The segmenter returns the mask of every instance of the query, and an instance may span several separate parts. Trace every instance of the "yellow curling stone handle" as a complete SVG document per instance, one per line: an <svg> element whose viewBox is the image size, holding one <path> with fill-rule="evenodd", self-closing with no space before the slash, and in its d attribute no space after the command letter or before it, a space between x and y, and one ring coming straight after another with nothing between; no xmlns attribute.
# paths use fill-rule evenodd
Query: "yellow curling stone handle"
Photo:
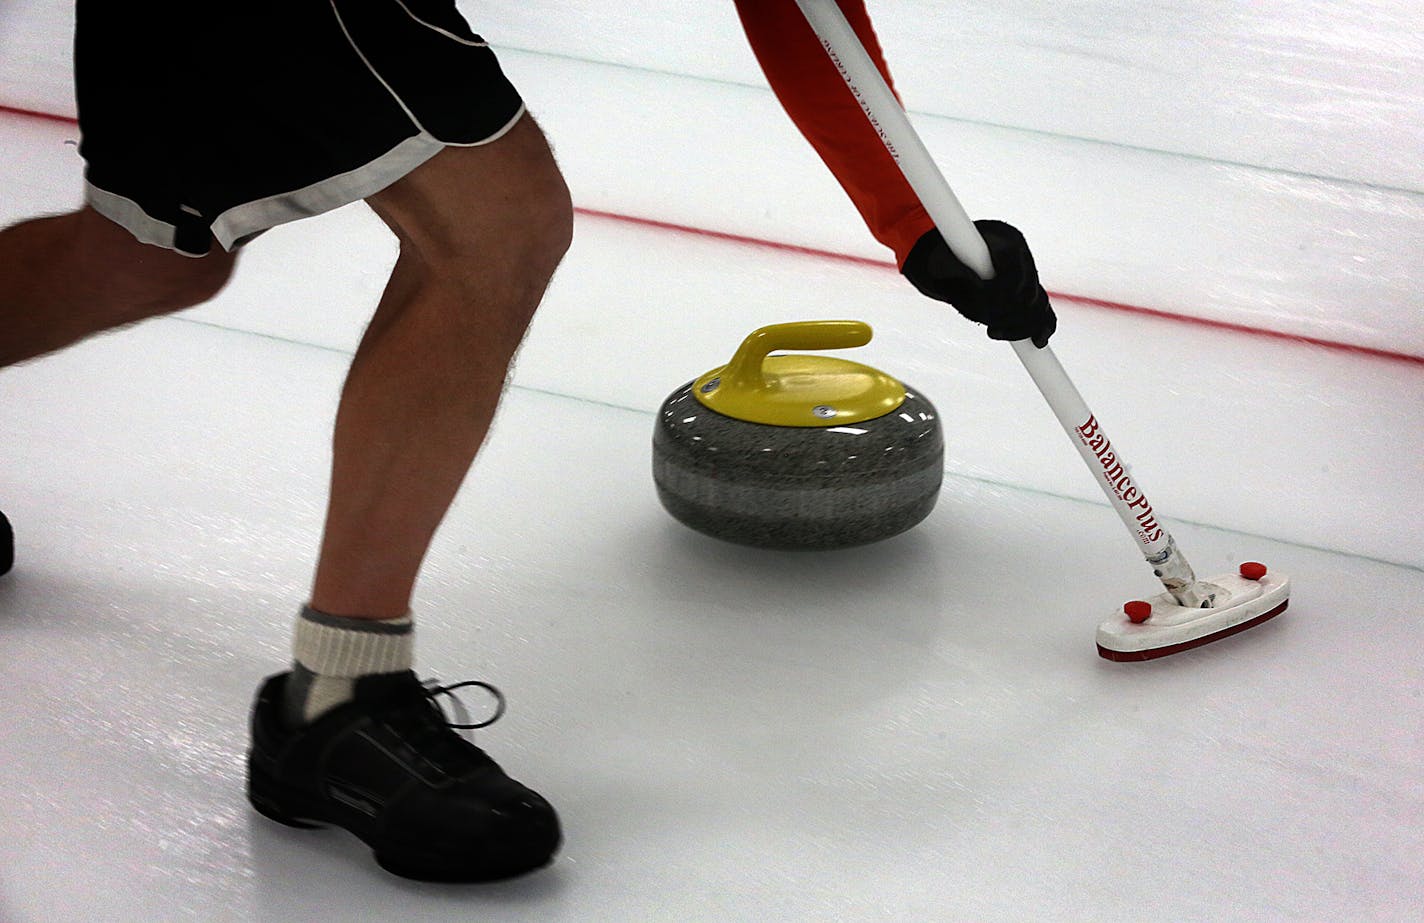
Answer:
<svg viewBox="0 0 1424 923"><path fill-rule="evenodd" d="M768 425L802 427L825 427L851 424L880 417L900 407L907 395L902 383L873 368L847 360L815 355L770 355L773 351L839 349L863 346L873 338L870 325L857 321L810 321L770 325L750 333L727 365L709 372L694 382L693 394L702 405L731 418Z"/></svg>

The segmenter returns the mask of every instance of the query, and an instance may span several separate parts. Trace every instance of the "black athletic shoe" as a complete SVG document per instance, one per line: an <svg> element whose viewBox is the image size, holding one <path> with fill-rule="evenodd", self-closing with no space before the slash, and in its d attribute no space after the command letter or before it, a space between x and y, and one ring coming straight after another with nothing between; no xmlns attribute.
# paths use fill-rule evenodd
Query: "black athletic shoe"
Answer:
<svg viewBox="0 0 1424 923"><path fill-rule="evenodd" d="M0 577L12 570L14 559L14 540L12 528L7 518L0 511Z"/></svg>
<svg viewBox="0 0 1424 923"><path fill-rule="evenodd" d="M454 731L432 697L455 687L428 689L410 672L364 677L357 681L354 700L336 707L304 727L289 729L282 721L283 688L289 673L269 677L259 690L252 714L252 742L248 763L248 797L257 812L294 828L331 824L345 828L370 845L380 866L399 876L426 881L467 882L499 880L547 866L562 842L557 813L541 796L508 777L487 754Z"/></svg>

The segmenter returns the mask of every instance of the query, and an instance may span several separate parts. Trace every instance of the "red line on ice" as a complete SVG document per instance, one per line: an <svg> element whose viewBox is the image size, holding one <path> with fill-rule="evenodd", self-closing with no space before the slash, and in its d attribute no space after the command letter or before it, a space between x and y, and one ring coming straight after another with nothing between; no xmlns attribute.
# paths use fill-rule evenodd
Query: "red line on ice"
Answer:
<svg viewBox="0 0 1424 923"><path fill-rule="evenodd" d="M1049 292L1053 297L1089 306L1233 332L1282 340L1373 357L1424 365L1424 356L1410 354L1217 320L1065 293ZM738 234L588 208L579 207L574 210L581 215L657 229L865 266L895 269L891 262ZM77 120L70 116L0 105L0 113L77 125Z"/></svg>

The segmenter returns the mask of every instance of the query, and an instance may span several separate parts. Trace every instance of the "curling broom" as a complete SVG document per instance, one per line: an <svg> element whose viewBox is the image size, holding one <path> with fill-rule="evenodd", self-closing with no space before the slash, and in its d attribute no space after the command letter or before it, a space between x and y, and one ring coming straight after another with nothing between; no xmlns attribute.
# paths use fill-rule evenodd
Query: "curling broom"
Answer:
<svg viewBox="0 0 1424 923"><path fill-rule="evenodd" d="M1101 425L1049 347L1038 348L1027 338L1011 345L1166 590L1148 599L1131 601L1099 625L1096 642L1101 656L1112 661L1145 661L1188 650L1248 629L1281 613L1288 607L1290 579L1254 561L1242 564L1238 572L1199 580ZM902 107L833 0L795 0L888 150L954 253L984 280L995 275L989 250L910 123Z"/></svg>

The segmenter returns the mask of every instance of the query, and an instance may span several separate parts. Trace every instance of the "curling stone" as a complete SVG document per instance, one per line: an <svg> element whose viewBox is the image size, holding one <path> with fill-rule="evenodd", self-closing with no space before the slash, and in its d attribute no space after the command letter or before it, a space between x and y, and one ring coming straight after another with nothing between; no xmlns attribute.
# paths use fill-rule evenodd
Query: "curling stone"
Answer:
<svg viewBox="0 0 1424 923"><path fill-rule="evenodd" d="M765 326L746 338L728 365L709 372L672 393L660 408L653 441L653 473L659 499L673 517L695 530L733 543L777 549L822 550L868 544L903 532L925 519L936 503L943 476L943 438L938 415L929 401L881 371L847 360L817 355L768 355L774 351L840 349L866 345L873 335L870 326L857 321L816 321Z"/></svg>

